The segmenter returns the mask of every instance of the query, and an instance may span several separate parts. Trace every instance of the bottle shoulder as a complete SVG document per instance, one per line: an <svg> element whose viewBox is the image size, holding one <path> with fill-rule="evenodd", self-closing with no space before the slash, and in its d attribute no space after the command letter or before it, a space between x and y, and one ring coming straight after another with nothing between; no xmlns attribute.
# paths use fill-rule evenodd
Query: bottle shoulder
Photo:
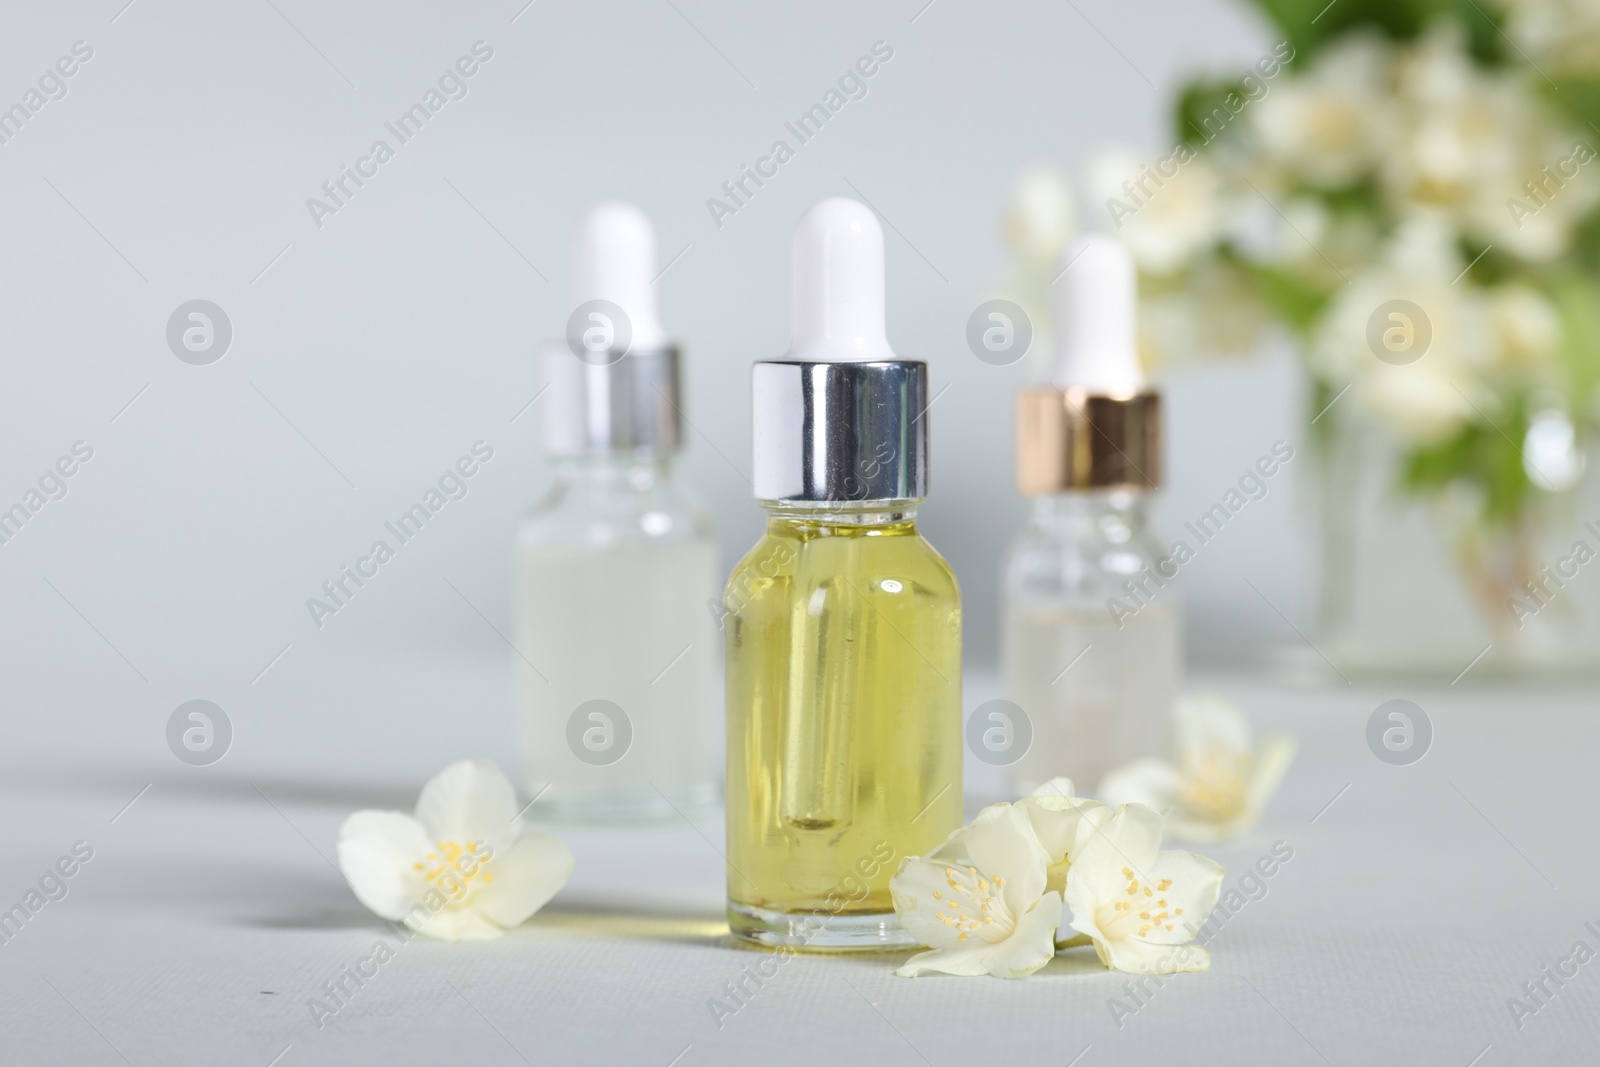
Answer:
<svg viewBox="0 0 1600 1067"><path fill-rule="evenodd" d="M911 586L924 595L959 601L959 585L949 562L913 527L888 531L818 534L771 523L762 538L743 556L730 575L727 589L745 599L773 590L791 594L795 588L838 580L851 583L863 596L882 591L893 595Z"/></svg>
<svg viewBox="0 0 1600 1067"><path fill-rule="evenodd" d="M546 492L521 521L518 531L518 543L602 546L617 543L668 543L715 539L711 512L693 486L680 476L631 478L582 472L557 474Z"/></svg>
<svg viewBox="0 0 1600 1067"><path fill-rule="evenodd" d="M959 584L951 565L932 543L918 532L917 537L921 551L932 567L943 573L948 582L950 590L954 593L959 593Z"/></svg>
<svg viewBox="0 0 1600 1067"><path fill-rule="evenodd" d="M1146 528L1113 520L1064 524L1034 520L1017 535L1002 557L1001 574L1003 595L1012 600L1063 601L1117 596L1125 583L1148 569L1158 568L1166 553L1158 539Z"/></svg>

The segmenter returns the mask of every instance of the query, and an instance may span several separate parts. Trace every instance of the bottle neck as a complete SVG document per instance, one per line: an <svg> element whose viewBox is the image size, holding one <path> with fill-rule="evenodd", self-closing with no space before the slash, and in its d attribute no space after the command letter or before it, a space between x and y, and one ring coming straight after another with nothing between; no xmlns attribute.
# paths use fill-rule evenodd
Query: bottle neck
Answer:
<svg viewBox="0 0 1600 1067"><path fill-rule="evenodd" d="M1036 527L1062 533L1087 535L1099 530L1108 522L1122 527L1136 535L1146 530L1150 495L1148 491L1123 488L1103 490L1074 491L1033 497L1030 523Z"/></svg>
<svg viewBox="0 0 1600 1067"><path fill-rule="evenodd" d="M585 482L600 485L644 489L671 479L676 458L674 453L654 450L639 450L625 453L604 453L555 456L553 460L556 479L564 483Z"/></svg>
<svg viewBox="0 0 1600 1067"><path fill-rule="evenodd" d="M817 503L803 503L788 501L760 500L760 504L767 513L770 520L792 523L812 523L836 526L856 526L860 527L914 525L919 500L871 501L849 504L837 502Z"/></svg>

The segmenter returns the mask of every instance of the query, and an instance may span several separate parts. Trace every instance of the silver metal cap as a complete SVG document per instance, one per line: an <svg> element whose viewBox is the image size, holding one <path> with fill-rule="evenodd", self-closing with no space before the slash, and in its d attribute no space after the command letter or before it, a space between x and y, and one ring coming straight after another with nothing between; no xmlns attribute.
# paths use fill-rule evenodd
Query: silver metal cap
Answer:
<svg viewBox="0 0 1600 1067"><path fill-rule="evenodd" d="M755 497L762 500L823 503L907 502L925 499L927 480L927 367L922 361L895 360L864 362L763 361L754 363L752 374Z"/></svg>
<svg viewBox="0 0 1600 1067"><path fill-rule="evenodd" d="M543 357L550 396L544 402L544 444L550 455L566 456L647 450L672 451L679 447L682 435L679 390L679 349L672 347L640 352L630 351L611 362L581 359L566 345L550 347Z"/></svg>

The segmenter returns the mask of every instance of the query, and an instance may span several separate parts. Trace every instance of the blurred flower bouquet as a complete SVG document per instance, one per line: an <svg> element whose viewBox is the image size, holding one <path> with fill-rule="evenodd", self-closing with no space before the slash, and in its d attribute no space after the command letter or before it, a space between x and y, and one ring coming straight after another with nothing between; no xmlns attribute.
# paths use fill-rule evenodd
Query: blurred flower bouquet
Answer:
<svg viewBox="0 0 1600 1067"><path fill-rule="evenodd" d="M1556 658L1529 648L1525 631L1533 615L1545 631L1573 613L1552 570L1581 530L1574 489L1584 482L1583 444L1600 419L1600 2L1592 0L1371 0L1253 0L1276 27L1280 42L1239 79L1191 83L1177 103L1175 147L1152 160L1104 154L1089 169L1089 197L1140 261L1145 298L1141 327L1148 354L1157 364L1194 351L1241 352L1257 348L1269 326L1287 327L1304 353L1313 387L1308 418L1321 449L1324 480L1324 620L1335 648L1354 608L1359 477L1376 484L1389 518L1423 512L1433 542L1444 541L1456 597L1476 607L1474 652L1486 636L1504 662ZM1409 570L1392 565L1386 583L1424 600ZM1414 619L1390 629L1402 647L1419 627ZM1434 615L1475 614L1434 603Z"/></svg>

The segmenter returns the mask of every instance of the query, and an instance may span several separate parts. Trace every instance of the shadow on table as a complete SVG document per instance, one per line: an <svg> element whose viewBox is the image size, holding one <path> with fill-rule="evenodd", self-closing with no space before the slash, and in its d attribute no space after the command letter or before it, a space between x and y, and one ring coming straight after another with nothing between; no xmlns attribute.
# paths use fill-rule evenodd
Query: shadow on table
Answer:
<svg viewBox="0 0 1600 1067"><path fill-rule="evenodd" d="M379 933L389 926L384 921L355 903L348 908L332 907L293 914L250 916L237 919L233 924L261 929L316 931L338 930L347 931L366 929Z"/></svg>
<svg viewBox="0 0 1600 1067"><path fill-rule="evenodd" d="M634 940L645 939L717 949L752 957L772 956L776 950L740 940L731 934L721 908L672 909L649 912L625 903L610 904L590 902L579 905L552 904L531 918L524 926L552 936L570 935ZM898 965L914 951L903 949L881 952L802 952L786 958L853 966L874 971ZM1094 963L1091 949L1089 958L1094 970L1104 970Z"/></svg>
<svg viewBox="0 0 1600 1067"><path fill-rule="evenodd" d="M555 902L541 910L523 925L556 934L565 933L620 939L643 939L712 947L733 943L725 918L719 909L667 909L647 912L636 907L589 902L580 905Z"/></svg>
<svg viewBox="0 0 1600 1067"><path fill-rule="evenodd" d="M22 768L7 772L6 785L48 792L65 792L83 796L103 796L125 801L148 786L151 794L170 799L260 803L263 795L280 804L331 807L350 812L362 808L409 811L415 806L418 789L415 783L337 780L328 776L302 777L266 774L232 778L208 768L151 775L114 768L51 768L47 769Z"/></svg>
<svg viewBox="0 0 1600 1067"><path fill-rule="evenodd" d="M336 870L327 869L326 876L310 873L286 873L273 867L231 863L226 872L228 885L220 891L220 898L229 901L231 914L220 917L226 925L285 931L356 931L364 929L376 932L386 929L386 922L360 905Z"/></svg>
<svg viewBox="0 0 1600 1067"><path fill-rule="evenodd" d="M367 808L410 811L416 803L417 786L388 785L383 783L330 780L326 778L299 778L265 775L247 779L190 775L156 779L152 787L170 796L258 803L265 797L275 804L333 807L345 811Z"/></svg>
<svg viewBox="0 0 1600 1067"><path fill-rule="evenodd" d="M1099 960L1093 947L1087 946L1077 946L1059 952L1047 965L1035 974L1042 976L1077 975L1115 975L1119 973L1109 971Z"/></svg>
<svg viewBox="0 0 1600 1067"><path fill-rule="evenodd" d="M611 904L590 902L581 905L551 904L531 918L524 927L554 936L568 935L635 940L642 939L697 946L756 956L771 956L775 950L741 941L731 935L723 911L719 908L646 910L623 903ZM797 958L860 965L881 971L887 960L897 964L908 954L908 950L880 953L801 953Z"/></svg>
<svg viewBox="0 0 1600 1067"><path fill-rule="evenodd" d="M511 938L520 934L551 938L569 938L664 942L758 956L771 955L773 950L738 940L731 935L724 916L716 909L674 909L646 912L635 907L590 903L578 905L553 904L539 911L522 926L507 932ZM283 930L387 931L391 925L354 905L311 907L296 912L247 917L235 922L257 928ZM914 950L898 950L879 953L803 953L795 958L854 966L876 972L903 962ZM1057 958L1041 974L1106 973L1095 958L1092 949L1082 949Z"/></svg>
<svg viewBox="0 0 1600 1067"><path fill-rule="evenodd" d="M651 940L712 947L734 945L725 920L718 911L690 909L644 912L636 908L589 903L578 905L550 904L518 928L554 936L569 935L625 940ZM385 930L391 925L350 900L346 886L305 882L292 885L269 878L258 884L260 897L273 899L277 906L257 914L238 916L231 923L258 928L284 930Z"/></svg>

